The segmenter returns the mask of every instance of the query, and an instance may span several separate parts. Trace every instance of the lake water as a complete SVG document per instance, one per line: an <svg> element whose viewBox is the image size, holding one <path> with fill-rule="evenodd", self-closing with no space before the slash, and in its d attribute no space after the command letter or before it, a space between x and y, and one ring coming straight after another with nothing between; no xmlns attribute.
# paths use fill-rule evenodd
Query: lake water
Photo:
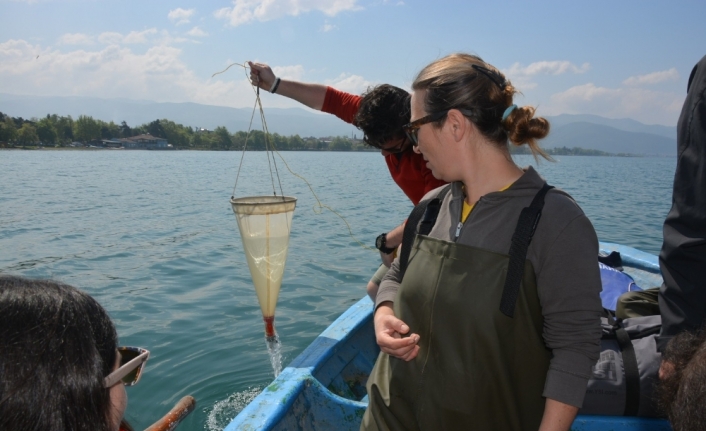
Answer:
<svg viewBox="0 0 706 431"><path fill-rule="evenodd" d="M160 417L180 398L189 393L197 399L197 408L179 428L186 430L220 430L274 377L264 340L264 327L229 200L242 153L231 152L103 151L0 151L0 272L61 280L89 292L108 310L117 326L121 344L143 346L153 353L139 385L127 389L129 401L126 417L137 429L143 429ZM280 158L276 160L284 193L298 198L284 279L277 308L275 324L282 343L283 364L290 362L335 318L364 295L366 283L379 264L378 253L359 246L337 214L315 210L316 200L306 183L291 174ZM661 247L663 221L670 207L675 158L560 157L557 163L542 162L538 167L531 157L517 157L519 165L533 164L550 183L570 192L593 222L600 240L625 244L655 254ZM289 168L307 179L323 204L332 207L347 220L356 238L371 246L377 235L404 220L412 205L390 179L383 159L378 153L284 152ZM266 153L246 153L235 196L271 194L272 188Z"/></svg>

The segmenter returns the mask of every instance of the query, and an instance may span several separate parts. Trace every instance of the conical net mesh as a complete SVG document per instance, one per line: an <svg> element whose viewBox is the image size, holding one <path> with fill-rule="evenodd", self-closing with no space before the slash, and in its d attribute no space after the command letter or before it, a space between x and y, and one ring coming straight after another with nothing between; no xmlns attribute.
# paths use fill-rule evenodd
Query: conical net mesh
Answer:
<svg viewBox="0 0 706 431"><path fill-rule="evenodd" d="M230 201L237 220L245 253L262 312L263 317L274 317L277 300L279 293L286 261L292 218L296 203L296 198L292 197L262 196L234 198Z"/></svg>

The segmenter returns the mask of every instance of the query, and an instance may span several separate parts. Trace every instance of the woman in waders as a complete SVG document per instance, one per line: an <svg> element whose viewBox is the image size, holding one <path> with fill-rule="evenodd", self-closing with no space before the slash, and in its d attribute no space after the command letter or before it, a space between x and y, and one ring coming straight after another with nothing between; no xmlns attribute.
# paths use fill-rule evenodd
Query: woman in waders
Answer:
<svg viewBox="0 0 706 431"><path fill-rule="evenodd" d="M547 135L550 126L544 118L534 118L534 108L513 105L515 89L499 70L470 54L454 54L431 63L420 72L413 84L411 123L404 127L436 178L452 183L428 193L419 205L428 204L421 223L411 223L411 251L396 260L379 288L374 319L377 341L382 350L368 382L369 405L360 428L367 430L568 430L582 402L592 367L599 355L601 303L597 237L591 223L573 199L563 191L549 187L532 167L519 168L510 157L508 141L518 146L527 144L534 155L548 158L535 141ZM436 202L436 218L429 210Z"/></svg>

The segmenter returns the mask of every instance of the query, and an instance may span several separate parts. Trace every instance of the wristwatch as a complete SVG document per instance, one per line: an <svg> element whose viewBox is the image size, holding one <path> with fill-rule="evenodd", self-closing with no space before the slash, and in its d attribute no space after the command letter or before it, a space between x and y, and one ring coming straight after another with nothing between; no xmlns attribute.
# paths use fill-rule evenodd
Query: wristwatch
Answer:
<svg viewBox="0 0 706 431"><path fill-rule="evenodd" d="M377 249L381 252L385 254L390 254L394 252L396 248L390 248L386 246L386 237L387 233L382 233L376 238L375 245Z"/></svg>

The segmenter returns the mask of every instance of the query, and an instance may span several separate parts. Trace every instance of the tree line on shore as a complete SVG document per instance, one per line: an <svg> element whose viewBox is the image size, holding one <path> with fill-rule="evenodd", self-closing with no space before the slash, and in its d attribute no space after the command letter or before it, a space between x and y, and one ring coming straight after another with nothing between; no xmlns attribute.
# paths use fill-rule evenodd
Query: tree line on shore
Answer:
<svg viewBox="0 0 706 431"><path fill-rule="evenodd" d="M231 133L223 126L208 130L185 126L166 119L157 120L132 128L124 121L119 125L82 115L75 119L70 116L48 115L40 119L34 118L11 117L0 112L0 142L8 146L21 146L67 147L76 142L87 145L94 143L99 144L104 140L112 140L148 134L154 137L166 139L175 149L214 150L242 150L247 141L247 150L265 150L267 146L265 133L259 130L251 131L249 137L246 131ZM353 151L362 151L375 150L362 141L343 137L319 138L309 137L305 138L295 135L287 137L276 133L269 135L269 143L279 150Z"/></svg>
<svg viewBox="0 0 706 431"><path fill-rule="evenodd" d="M24 119L20 117L12 117L0 112L0 147L67 147L76 142L86 145L94 143L99 144L104 140L111 140L149 134L154 137L166 139L177 150L243 150L247 141L247 150L259 151L267 149L269 144L278 150L307 151L378 151L359 140L342 137L319 138L311 137L303 138L297 135L287 137L276 133L270 134L268 143L265 133L259 130L251 131L249 137L246 131L231 133L223 126L208 130L185 126L166 119L157 120L131 128L124 121L119 125L83 115L74 120L71 116L59 116L54 114L41 118ZM548 155L631 156L628 154L615 154L575 147L571 148L565 146L545 149ZM511 153L516 154L530 154L529 148L511 146Z"/></svg>

